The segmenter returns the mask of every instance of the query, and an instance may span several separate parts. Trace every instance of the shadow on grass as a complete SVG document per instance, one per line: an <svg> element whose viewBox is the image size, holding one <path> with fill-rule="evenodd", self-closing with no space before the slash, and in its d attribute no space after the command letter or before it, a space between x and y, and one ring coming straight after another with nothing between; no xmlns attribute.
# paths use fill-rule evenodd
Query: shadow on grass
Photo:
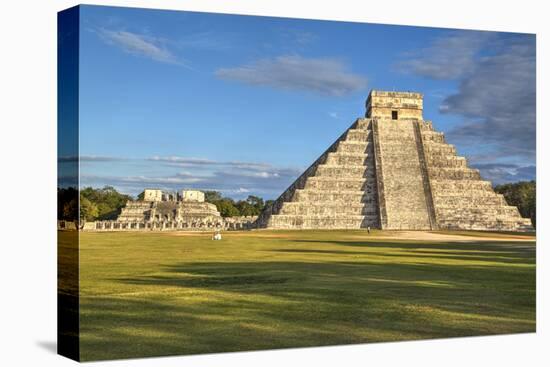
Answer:
<svg viewBox="0 0 550 367"><path fill-rule="evenodd" d="M420 258L418 260L432 258L452 260L491 262L518 264L534 264L535 260L524 253L518 252L504 251L492 252L488 254L484 254L477 251L417 251L412 256L410 252L397 254L383 253L377 253L362 251L318 250L302 249L275 249L270 252L304 254L331 255L339 255L362 256L366 257L370 256L393 257L411 258L413 256Z"/></svg>
<svg viewBox="0 0 550 367"><path fill-rule="evenodd" d="M398 251L409 251L409 255L399 253L295 248L270 250L276 253L294 255L320 255L320 258L271 261L183 262L160 267L158 272L111 279L133 291L128 294L81 297L81 318L82 356L84 360L254 350L374 342L526 332L535 331L535 282L534 253L526 248L503 247L497 244L485 244L475 247L465 244L432 244L374 243L339 241L294 241L368 248L384 247ZM486 260L487 264L418 263L422 261L441 259L441 255L457 261ZM400 262L406 255L419 262ZM380 264L378 257L384 257L388 262Z"/></svg>
<svg viewBox="0 0 550 367"><path fill-rule="evenodd" d="M412 241L403 240L403 242L395 241L390 241L382 239L375 239L362 241L342 240L319 240L297 239L292 242L299 243L310 244L315 243L319 244L345 246L369 248L382 248L406 250L412 249L445 250L473 251L475 250L495 253L505 251L509 251L519 255L533 256L527 252L532 252L536 251L536 247L534 243L522 243L491 241L476 242L472 241L458 243L456 242L434 242Z"/></svg>
<svg viewBox="0 0 550 367"><path fill-rule="evenodd" d="M438 230L431 233L437 233L445 235L472 236L485 237L524 237L522 238L536 237L536 231L521 232L515 231L478 231L480 230L472 231L466 231L444 230Z"/></svg>

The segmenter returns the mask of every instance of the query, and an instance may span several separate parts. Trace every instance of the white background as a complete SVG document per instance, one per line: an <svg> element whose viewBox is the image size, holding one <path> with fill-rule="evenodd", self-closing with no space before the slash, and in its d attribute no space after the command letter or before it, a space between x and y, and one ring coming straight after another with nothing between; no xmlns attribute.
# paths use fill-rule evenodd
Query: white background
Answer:
<svg viewBox="0 0 550 367"><path fill-rule="evenodd" d="M73 1L2 1L0 16L0 250L0 366L70 365L75 363L56 354L56 234L55 230L56 196L56 12L78 3ZM548 88L550 10L544 9L545 1L475 1L465 0L443 1L402 0L354 1L340 0L323 3L319 1L210 1L93 1L99 5L115 5L338 20L537 33L537 154L538 211L537 288L537 334L452 339L418 342L408 342L241 353L102 362L93 365L138 366L218 366L343 365L472 366L550 366L549 347L548 252L545 248L547 218L543 214L548 205L546 164L543 157L550 157L547 143L542 143L549 137Z"/></svg>

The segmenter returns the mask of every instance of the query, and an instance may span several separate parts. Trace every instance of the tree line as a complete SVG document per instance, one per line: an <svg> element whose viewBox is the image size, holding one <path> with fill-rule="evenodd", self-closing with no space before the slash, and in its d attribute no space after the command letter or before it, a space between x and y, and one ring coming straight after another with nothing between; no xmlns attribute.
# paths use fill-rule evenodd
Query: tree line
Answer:
<svg viewBox="0 0 550 367"><path fill-rule="evenodd" d="M245 199L236 201L228 197L223 197L221 193L217 191L205 191L205 201L216 205L217 209L220 213L222 217L245 216L256 216L260 214L266 206L271 205L274 200L268 200L264 201L264 199L258 196L250 195Z"/></svg>
<svg viewBox="0 0 550 367"><path fill-rule="evenodd" d="M80 208L78 208L78 200L79 194L77 189L73 187L65 188L58 188L58 219L74 221L78 219L78 215L86 221L105 220L111 220L116 219L128 200L133 200L132 196L119 193L113 186L106 186L102 188L85 187L80 192ZM223 197L221 193L217 191L205 191L205 201L214 204L222 217L245 216L257 216L268 205L274 200L265 200L259 196L249 195L246 199L237 201L228 197ZM137 196L138 201L143 199L143 192Z"/></svg>

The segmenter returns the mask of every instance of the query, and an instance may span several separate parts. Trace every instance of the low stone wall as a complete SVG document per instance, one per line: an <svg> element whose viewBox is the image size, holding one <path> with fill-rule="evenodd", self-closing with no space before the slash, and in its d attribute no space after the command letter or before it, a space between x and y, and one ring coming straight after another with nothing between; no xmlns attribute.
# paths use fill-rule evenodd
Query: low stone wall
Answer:
<svg viewBox="0 0 550 367"><path fill-rule="evenodd" d="M96 231L100 232L117 231L197 231L248 230L255 227L256 216L247 216L245 217L218 218L214 220L195 220L187 222L185 221L127 221L104 221L86 222L83 226L82 230L87 231ZM73 222L73 231L76 227ZM58 228L61 226L58 222Z"/></svg>
<svg viewBox="0 0 550 367"><path fill-rule="evenodd" d="M259 216L239 216L237 217L228 217L223 219L224 223L224 230L248 230L256 228L256 222Z"/></svg>
<svg viewBox="0 0 550 367"><path fill-rule="evenodd" d="M198 230L196 231L205 230L223 230L224 228L223 222L190 222L157 221L145 222L144 221L138 222L126 221L128 222L110 221L98 221L94 222L89 222L85 223L83 230L88 231L174 231L183 230L187 231Z"/></svg>

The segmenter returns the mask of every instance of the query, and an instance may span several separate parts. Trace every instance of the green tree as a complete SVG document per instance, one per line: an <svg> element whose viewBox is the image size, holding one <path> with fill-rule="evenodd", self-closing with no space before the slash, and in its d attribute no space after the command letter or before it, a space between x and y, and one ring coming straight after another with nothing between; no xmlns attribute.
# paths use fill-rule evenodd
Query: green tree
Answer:
<svg viewBox="0 0 550 367"><path fill-rule="evenodd" d="M229 217L238 216L240 215L240 211L235 207L235 204L233 200L228 198L223 198L215 203L222 217Z"/></svg>
<svg viewBox="0 0 550 367"><path fill-rule="evenodd" d="M83 220L88 221L92 221L96 219L98 215L98 209L96 205L81 194L80 201L80 219Z"/></svg>
<svg viewBox="0 0 550 367"><path fill-rule="evenodd" d="M236 207L239 211L241 216L250 216L257 215L258 209L252 205L252 204L247 201L241 200L236 203Z"/></svg>
<svg viewBox="0 0 550 367"><path fill-rule="evenodd" d="M263 198L257 196L251 195L250 194L246 200L247 204L248 202L254 209L254 213L251 215L259 215L259 213L263 210L265 206Z"/></svg>
<svg viewBox="0 0 550 367"><path fill-rule="evenodd" d="M250 195L244 200L240 200L236 202L232 198L223 197L220 192L211 190L212 191L205 191L205 201L216 205L217 209L223 217L240 216L255 216L260 214L268 204L273 202L273 200L264 201L264 199L258 196Z"/></svg>
<svg viewBox="0 0 550 367"><path fill-rule="evenodd" d="M204 192L205 196L205 201L210 203L214 203L214 204L218 201L222 200L222 196L220 192L216 191L206 191Z"/></svg>
<svg viewBox="0 0 550 367"><path fill-rule="evenodd" d="M522 182L504 184L495 186L495 192L502 194L509 205L517 206L520 213L523 217L530 218L534 227L536 227L536 181L520 181Z"/></svg>
<svg viewBox="0 0 550 367"><path fill-rule="evenodd" d="M115 188L111 186L106 186L100 189L95 189L91 187L83 188L80 193L81 199L84 198L90 202L95 206L95 210L93 212L93 219L86 219L89 220L105 220L116 219L120 213L122 207L124 207L127 201L132 199L129 195L125 195L117 192ZM87 217L92 218L90 214Z"/></svg>

